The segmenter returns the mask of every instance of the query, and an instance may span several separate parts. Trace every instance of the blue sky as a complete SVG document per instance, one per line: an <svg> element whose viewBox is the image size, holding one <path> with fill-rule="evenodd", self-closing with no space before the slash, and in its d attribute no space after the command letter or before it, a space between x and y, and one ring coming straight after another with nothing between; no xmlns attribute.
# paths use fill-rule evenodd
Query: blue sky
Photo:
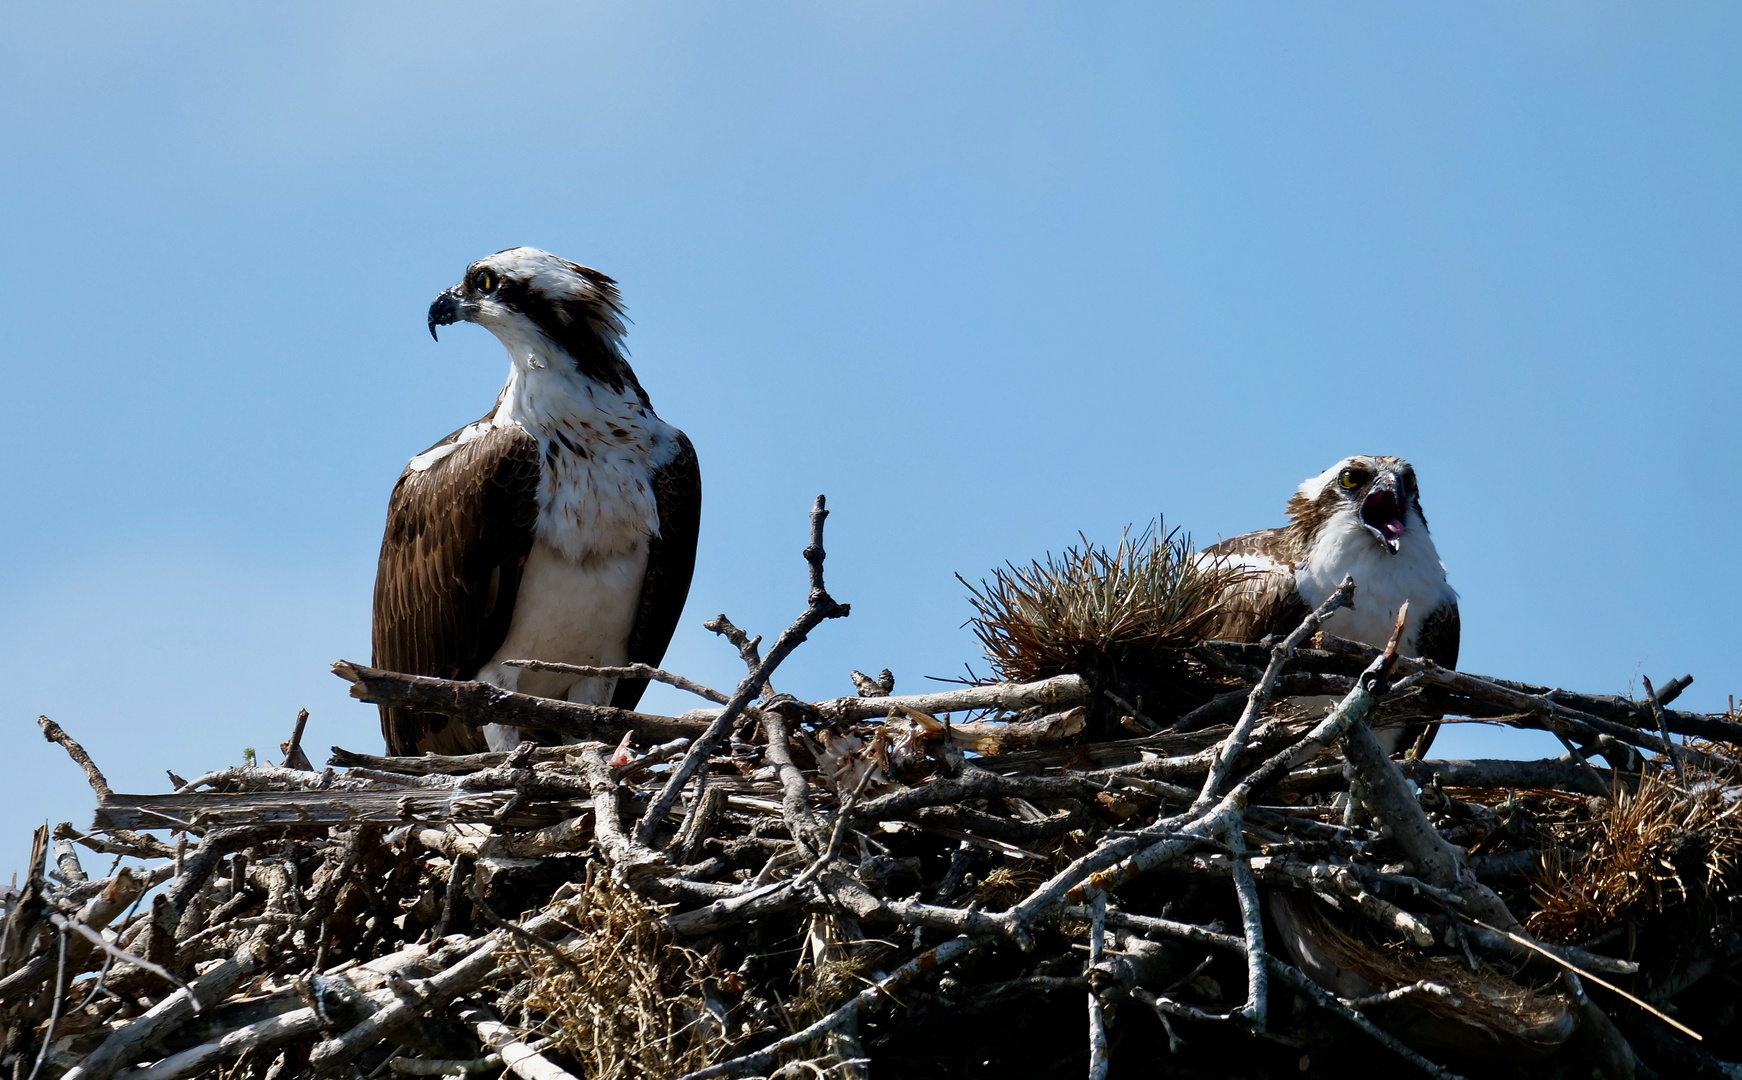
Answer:
<svg viewBox="0 0 1742 1080"><path fill-rule="evenodd" d="M1691 706L1719 709L1742 684L1739 308L1742 286L1742 13L1732 6L1535 3L1398 6L878 4L798 5L9 5L0 46L0 404L0 657L0 849L19 865L32 822L89 819L89 793L32 721L45 712L86 742L119 790L144 791L278 744L299 707L311 709L310 746L378 747L374 709L349 701L327 664L368 655L369 596L387 493L408 456L488 409L507 364L487 332L464 326L431 343L424 309L476 257L517 243L544 247L617 276L630 309L632 358L660 413L692 435L707 477L702 555L668 666L724 686L739 677L735 654L698 625L717 611L771 637L803 605L805 509L817 491L830 495L830 587L855 613L818 631L776 682L807 697L847 691L846 669L893 667L904 690L978 662L957 581L1161 514L1202 541L1276 523L1292 485L1350 453L1397 453L1415 462L1435 537L1463 599L1465 668L1601 692L1692 671ZM1441 737L1444 753L1535 752L1542 744L1467 728Z"/></svg>

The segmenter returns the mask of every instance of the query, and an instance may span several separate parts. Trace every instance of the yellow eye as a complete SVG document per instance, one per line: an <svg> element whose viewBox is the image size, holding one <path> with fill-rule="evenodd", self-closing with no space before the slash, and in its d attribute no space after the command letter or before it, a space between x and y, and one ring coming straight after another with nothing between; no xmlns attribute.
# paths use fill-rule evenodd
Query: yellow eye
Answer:
<svg viewBox="0 0 1742 1080"><path fill-rule="evenodd" d="M488 270L479 270L473 276L473 288L479 292L491 292L496 288L497 280L494 274Z"/></svg>
<svg viewBox="0 0 1742 1080"><path fill-rule="evenodd" d="M1364 478L1360 473L1353 469L1343 470L1340 479L1340 483L1345 490L1353 490L1359 488Z"/></svg>

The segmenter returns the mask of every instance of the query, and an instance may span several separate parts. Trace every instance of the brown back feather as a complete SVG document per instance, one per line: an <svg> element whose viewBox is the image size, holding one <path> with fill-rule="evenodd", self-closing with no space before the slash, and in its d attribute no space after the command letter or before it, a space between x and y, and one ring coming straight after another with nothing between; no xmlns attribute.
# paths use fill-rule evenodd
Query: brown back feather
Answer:
<svg viewBox="0 0 1742 1080"><path fill-rule="evenodd" d="M372 665L386 670L454 679L472 678L506 640L523 565L533 540L539 476L538 440L517 426L495 429L461 446L420 473L406 469L391 496L375 586ZM382 707L382 730L389 754L470 753L486 748L481 733L438 714ZM457 431L436 446L457 441Z"/></svg>
<svg viewBox="0 0 1742 1080"><path fill-rule="evenodd" d="M1270 634L1291 632L1308 612L1296 589L1291 569L1304 555L1304 543L1297 525L1286 527L1260 530L1227 539L1203 549L1206 554L1237 559L1241 556L1260 556L1278 564L1274 569L1257 570L1229 585L1220 596L1221 609L1209 630L1208 637L1236 641L1258 641Z"/></svg>

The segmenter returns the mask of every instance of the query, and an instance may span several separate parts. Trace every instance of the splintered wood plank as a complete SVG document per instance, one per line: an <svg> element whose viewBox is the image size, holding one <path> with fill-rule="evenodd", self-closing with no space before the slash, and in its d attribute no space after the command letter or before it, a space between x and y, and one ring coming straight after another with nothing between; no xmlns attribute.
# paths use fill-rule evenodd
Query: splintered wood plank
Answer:
<svg viewBox="0 0 1742 1080"><path fill-rule="evenodd" d="M92 827L96 830L278 825L397 824L415 822L490 823L514 795L511 791L449 791L423 789L374 791L306 791L145 795L113 794L101 801ZM503 824L516 827L549 825L591 806L588 800L565 800L515 807Z"/></svg>

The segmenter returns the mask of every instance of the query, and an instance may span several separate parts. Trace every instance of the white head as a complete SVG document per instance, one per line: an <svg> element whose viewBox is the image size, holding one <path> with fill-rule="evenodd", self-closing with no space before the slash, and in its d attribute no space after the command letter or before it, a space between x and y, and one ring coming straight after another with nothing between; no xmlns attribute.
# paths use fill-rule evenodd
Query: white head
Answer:
<svg viewBox="0 0 1742 1080"><path fill-rule="evenodd" d="M1287 509L1296 526L1310 537L1337 518L1367 534L1375 545L1395 556L1414 534L1425 538L1428 532L1414 469L1406 460L1391 456L1352 456L1300 484Z"/></svg>
<svg viewBox="0 0 1742 1080"><path fill-rule="evenodd" d="M514 354L517 342L537 341L541 352L568 355L581 373L620 392L631 386L639 396L640 389L623 355L624 314L615 281L603 273L534 248L519 247L505 250L471 264L461 282L440 293L429 309L428 324L433 337L437 327L467 320L489 328Z"/></svg>

